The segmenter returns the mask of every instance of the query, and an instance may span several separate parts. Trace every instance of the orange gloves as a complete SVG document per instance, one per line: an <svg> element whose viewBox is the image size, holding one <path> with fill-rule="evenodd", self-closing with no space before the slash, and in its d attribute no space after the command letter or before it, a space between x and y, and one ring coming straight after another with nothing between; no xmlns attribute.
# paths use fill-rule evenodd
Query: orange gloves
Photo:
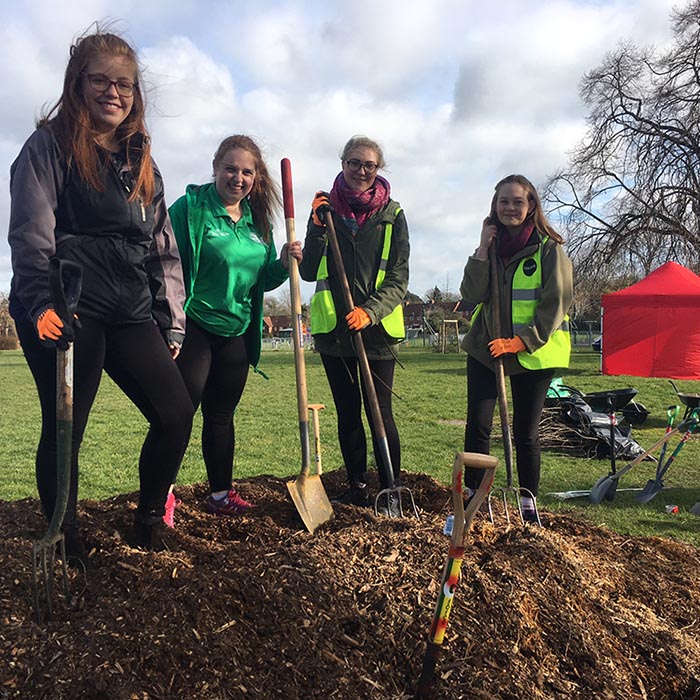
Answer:
<svg viewBox="0 0 700 700"><path fill-rule="evenodd" d="M41 314L37 320L36 325L37 332L40 340L51 340L56 341L61 337L64 324L53 308L48 308Z"/></svg>
<svg viewBox="0 0 700 700"><path fill-rule="evenodd" d="M488 347L492 357L497 358L507 354L515 354L526 350L526 347L522 340L517 336L510 338L498 338L491 341L488 345Z"/></svg>
<svg viewBox="0 0 700 700"><path fill-rule="evenodd" d="M371 319L365 310L360 307L356 307L345 316L346 321L350 330L356 331L360 331L371 323Z"/></svg>
<svg viewBox="0 0 700 700"><path fill-rule="evenodd" d="M333 210L332 206L329 199L329 193L322 191L317 191L312 203L312 212L313 210L312 220L315 225L325 227L325 213Z"/></svg>

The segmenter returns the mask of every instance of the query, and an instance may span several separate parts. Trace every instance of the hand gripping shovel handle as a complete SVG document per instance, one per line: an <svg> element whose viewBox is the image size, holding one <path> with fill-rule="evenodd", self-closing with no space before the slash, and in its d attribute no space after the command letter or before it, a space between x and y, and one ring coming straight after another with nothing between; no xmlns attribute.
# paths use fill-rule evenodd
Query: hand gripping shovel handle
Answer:
<svg viewBox="0 0 700 700"><path fill-rule="evenodd" d="M308 402L303 344L301 300L298 264L296 259L289 255L289 271L293 324L292 330L294 349L299 428L302 453L302 474L308 476L310 469L311 459L308 415ZM290 159L284 158L281 162L281 168L284 212L287 243L291 243L296 240L291 166Z"/></svg>
<svg viewBox="0 0 700 700"><path fill-rule="evenodd" d="M507 484L507 488L512 488L513 469L513 450L505 382L504 363L502 357L494 358L494 365L496 380L500 420L502 428L502 434ZM494 338L502 338L501 319L500 288L498 282L498 274L495 248L493 242L488 250L490 271L490 283L492 314L491 324Z"/></svg>
<svg viewBox="0 0 700 700"><path fill-rule="evenodd" d="M385 470L385 477L390 490L395 488L395 484L393 470L386 432L380 410L374 382L361 333L360 331L354 335L353 339L370 409L371 417ZM327 234L334 261L342 288L347 314L355 308L344 265L341 255L331 212L325 212L325 218Z"/></svg>
<svg viewBox="0 0 700 700"><path fill-rule="evenodd" d="M474 453L457 452L452 471L452 489L454 512L454 523L448 555L443 571L439 595L435 608L416 696L417 700L428 700L431 696L432 683L436 664L441 650L458 582L465 549L465 541L474 515L488 494L494 480L497 459L493 456ZM478 489L472 497L466 510L464 509L462 485L463 485L463 468L470 468L482 470L483 475Z"/></svg>

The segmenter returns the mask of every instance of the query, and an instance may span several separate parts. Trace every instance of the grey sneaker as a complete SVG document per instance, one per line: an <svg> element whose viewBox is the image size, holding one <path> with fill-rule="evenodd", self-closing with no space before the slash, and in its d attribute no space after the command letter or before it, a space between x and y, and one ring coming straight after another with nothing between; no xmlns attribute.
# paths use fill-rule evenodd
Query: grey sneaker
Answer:
<svg viewBox="0 0 700 700"><path fill-rule="evenodd" d="M521 512L524 523L529 524L536 526L541 526L537 511L534 507L522 505L521 508Z"/></svg>

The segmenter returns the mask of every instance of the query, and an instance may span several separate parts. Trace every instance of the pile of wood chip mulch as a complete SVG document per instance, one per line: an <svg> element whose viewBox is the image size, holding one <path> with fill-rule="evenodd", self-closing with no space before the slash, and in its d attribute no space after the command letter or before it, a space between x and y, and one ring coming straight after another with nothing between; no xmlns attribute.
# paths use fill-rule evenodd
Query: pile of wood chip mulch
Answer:
<svg viewBox="0 0 700 700"><path fill-rule="evenodd" d="M79 504L93 565L88 571L71 571L72 602L69 609L57 594L53 622L39 625L34 619L30 545L46 531L36 500L0 503L0 700L223 700L245 698L370 700L413 698L448 545L441 528L450 509L450 491L425 475L413 474L406 481L422 511L421 520L376 518L370 510L336 505L334 518L311 536L303 528L282 480L264 476L238 482L244 497L259 504L250 516L233 519L209 517L204 510L204 486L179 488L183 503L176 513L178 551L156 554L130 548L123 540L135 506L134 495ZM665 539L621 537L572 516L543 513L543 529L477 519L471 533L435 683L436 699L694 700L700 698L700 557L696 548ZM329 494L340 488L342 473L334 471L323 476Z"/></svg>

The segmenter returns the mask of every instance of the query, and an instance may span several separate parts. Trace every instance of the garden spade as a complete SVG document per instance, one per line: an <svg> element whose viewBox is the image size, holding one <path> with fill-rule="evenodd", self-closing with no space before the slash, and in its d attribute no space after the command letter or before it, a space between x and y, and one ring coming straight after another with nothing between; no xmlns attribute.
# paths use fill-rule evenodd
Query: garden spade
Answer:
<svg viewBox="0 0 700 700"><path fill-rule="evenodd" d="M592 488L589 497L590 502L594 504L599 504L611 491L614 495L618 480L634 466L642 461L655 450L666 443L676 434L680 432L684 432L681 442L674 452L673 458L677 454L680 448L689 438L692 433L696 431L700 421L697 414L697 410L693 410L689 418L685 419L675 428L668 432L648 449L639 455L621 469L612 474L600 478Z"/></svg>
<svg viewBox="0 0 700 700"><path fill-rule="evenodd" d="M475 514L488 494L493 483L497 461L497 457L476 453L457 452L452 471L452 493L454 512L454 520L448 555L443 571L439 594L435 608L416 696L417 700L427 700L431 697L432 685L436 663L442 647L456 589L458 584L465 548L465 540ZM479 487L470 500L466 509L464 508L463 469L477 469L483 472Z"/></svg>
<svg viewBox="0 0 700 700"><path fill-rule="evenodd" d="M297 261L290 254L289 259L290 285L293 321L293 337L297 400L302 459L302 469L295 481L286 483L288 490L306 528L312 533L333 516L333 510L322 482L319 468L314 476L310 474L311 463L307 393L302 326L301 299ZM287 239L288 244L295 241L295 227L291 167L290 159L284 158L281 162L284 213Z"/></svg>
<svg viewBox="0 0 700 700"><path fill-rule="evenodd" d="M642 503L646 503L652 500L664 487L663 477L673 459L669 459L666 463L664 460L668 442L665 442L662 447L658 461L655 478L648 481L640 493L635 499ZM667 422L666 433L671 432L674 422L677 418L680 412L680 406L676 405L668 406L667 413Z"/></svg>
<svg viewBox="0 0 700 700"><path fill-rule="evenodd" d="M46 620L50 622L53 612L53 576L57 547L61 562L64 597L70 604L70 596L64 535L61 531L69 494L73 413L73 352L72 333L74 318L81 290L82 279L81 267L73 262L51 258L49 266L49 286L54 309L64 324L64 334L56 343L56 405L57 473L56 500L47 532L42 539L32 545L32 565L34 604L37 621L41 623L43 619L40 589L43 589L46 611Z"/></svg>

